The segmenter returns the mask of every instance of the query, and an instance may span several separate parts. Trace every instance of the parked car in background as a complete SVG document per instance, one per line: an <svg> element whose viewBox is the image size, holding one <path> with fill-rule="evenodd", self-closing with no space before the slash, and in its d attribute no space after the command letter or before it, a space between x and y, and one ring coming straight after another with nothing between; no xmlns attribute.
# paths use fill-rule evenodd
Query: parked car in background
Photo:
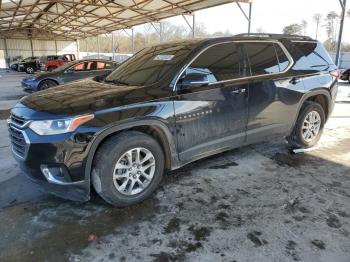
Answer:
<svg viewBox="0 0 350 262"><path fill-rule="evenodd" d="M119 63L107 60L80 60L78 61L73 61L63 65L63 66L57 68L50 72L45 72L34 75L23 79L21 83L24 90L28 92L33 92L46 89L54 86L91 77L107 75L115 69L116 69Z"/></svg>
<svg viewBox="0 0 350 262"><path fill-rule="evenodd" d="M10 69L16 71L18 70L18 63L24 60L21 56L16 56L18 57L14 57L12 62L10 64Z"/></svg>
<svg viewBox="0 0 350 262"><path fill-rule="evenodd" d="M40 58L40 69L43 71L51 71L69 62L77 60L74 54L63 54L65 55L53 56L49 56L45 59L41 60Z"/></svg>
<svg viewBox="0 0 350 262"><path fill-rule="evenodd" d="M308 37L264 34L255 36L247 35L208 39L196 39L153 46L142 50L126 61L104 79L89 79L65 85L24 97L12 110L8 123L13 153L24 172L40 185L59 196L77 201L87 201L90 196L90 185L106 201L116 206L128 206L139 202L150 196L158 186L165 170L173 170L198 159L245 145L285 137L292 147L307 148L314 146L320 139L323 128L333 109L338 87L337 82L339 74L336 66L321 43ZM81 62L64 70L67 76L83 69L91 62Z"/></svg>
<svg viewBox="0 0 350 262"><path fill-rule="evenodd" d="M340 78L341 80L348 81L350 85L350 69L345 69L347 70L344 70L341 74Z"/></svg>
<svg viewBox="0 0 350 262"><path fill-rule="evenodd" d="M29 57L19 62L17 66L17 71L21 72L25 72L29 74L31 74L40 69L39 58L37 57Z"/></svg>

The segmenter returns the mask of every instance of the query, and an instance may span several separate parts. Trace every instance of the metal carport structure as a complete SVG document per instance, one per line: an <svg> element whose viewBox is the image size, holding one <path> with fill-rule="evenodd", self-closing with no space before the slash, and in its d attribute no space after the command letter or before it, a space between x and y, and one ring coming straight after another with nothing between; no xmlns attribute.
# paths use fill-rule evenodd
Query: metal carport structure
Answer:
<svg viewBox="0 0 350 262"><path fill-rule="evenodd" d="M0 17L0 32L2 37L44 39L66 39L74 40L111 32L122 29L127 29L137 25L148 23L158 22L163 19L179 15L192 15L195 11L224 4L235 2L249 3L251 6L251 0L145 0L54 0L21 0L17 1L9 0L2 0L0 8L1 12Z"/></svg>
<svg viewBox="0 0 350 262"><path fill-rule="evenodd" d="M182 15L190 28L194 37L194 12L199 10L224 4L236 2L238 6L248 21L248 33L250 32L252 0L0 0L0 38L22 39L63 40L75 40L107 33L122 29L129 29L135 26L147 23L156 23L163 19L175 16ZM345 12L346 0L339 0L342 10L341 23L339 33L336 63L339 64L339 57ZM243 9L240 3L249 3L249 10L248 15ZM188 15L193 17L192 24L186 19ZM5 53L6 55L6 41L4 41Z"/></svg>

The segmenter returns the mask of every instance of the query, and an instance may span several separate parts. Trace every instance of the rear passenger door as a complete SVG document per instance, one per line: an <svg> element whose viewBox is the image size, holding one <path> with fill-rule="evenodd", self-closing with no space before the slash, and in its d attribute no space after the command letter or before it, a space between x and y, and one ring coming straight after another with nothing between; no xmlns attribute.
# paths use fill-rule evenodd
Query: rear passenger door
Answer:
<svg viewBox="0 0 350 262"><path fill-rule="evenodd" d="M248 115L247 134L247 143L252 143L266 140L276 136L288 136L293 124L294 117L297 113L298 109L298 104L304 92L304 86L302 81L291 74L289 70L292 65L292 61L283 46L276 42L269 42L247 42L243 44L250 66L251 76L252 76L249 87L248 102L249 111Z"/></svg>
<svg viewBox="0 0 350 262"><path fill-rule="evenodd" d="M239 79L246 75L247 66L242 58L241 48L235 43L230 42L217 44L209 48L200 54L188 67L181 76L176 86L176 95L174 101L179 156L182 161L189 161L227 149L239 146L243 144L245 140L245 133L247 117L247 86L246 82Z"/></svg>

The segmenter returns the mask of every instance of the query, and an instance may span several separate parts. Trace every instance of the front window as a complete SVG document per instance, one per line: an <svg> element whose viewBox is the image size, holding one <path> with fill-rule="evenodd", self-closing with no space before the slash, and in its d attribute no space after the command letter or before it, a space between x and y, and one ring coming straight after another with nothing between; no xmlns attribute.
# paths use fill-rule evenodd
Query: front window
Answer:
<svg viewBox="0 0 350 262"><path fill-rule="evenodd" d="M189 54L192 50L194 44L188 43L186 44L169 44L145 48L123 63L105 79L106 82L122 82L131 85L141 86L153 84L163 79L173 72L173 68L183 61Z"/></svg>
<svg viewBox="0 0 350 262"><path fill-rule="evenodd" d="M240 50L241 50L240 46L232 42L215 45L207 49L194 60L181 76L178 83L179 88L187 88L191 86L199 86L223 81L232 80L248 75L248 66L242 58Z"/></svg>

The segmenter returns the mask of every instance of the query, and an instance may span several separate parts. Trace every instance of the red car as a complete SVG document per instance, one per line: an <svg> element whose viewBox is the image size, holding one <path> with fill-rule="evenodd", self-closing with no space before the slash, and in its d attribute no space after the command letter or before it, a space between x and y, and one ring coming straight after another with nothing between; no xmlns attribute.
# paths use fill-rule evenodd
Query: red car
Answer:
<svg viewBox="0 0 350 262"><path fill-rule="evenodd" d="M47 59L41 62L41 70L44 71L51 71L61 66L66 63L76 60L76 58L74 54L63 54L65 55L55 56L49 56L47 57L51 59Z"/></svg>

